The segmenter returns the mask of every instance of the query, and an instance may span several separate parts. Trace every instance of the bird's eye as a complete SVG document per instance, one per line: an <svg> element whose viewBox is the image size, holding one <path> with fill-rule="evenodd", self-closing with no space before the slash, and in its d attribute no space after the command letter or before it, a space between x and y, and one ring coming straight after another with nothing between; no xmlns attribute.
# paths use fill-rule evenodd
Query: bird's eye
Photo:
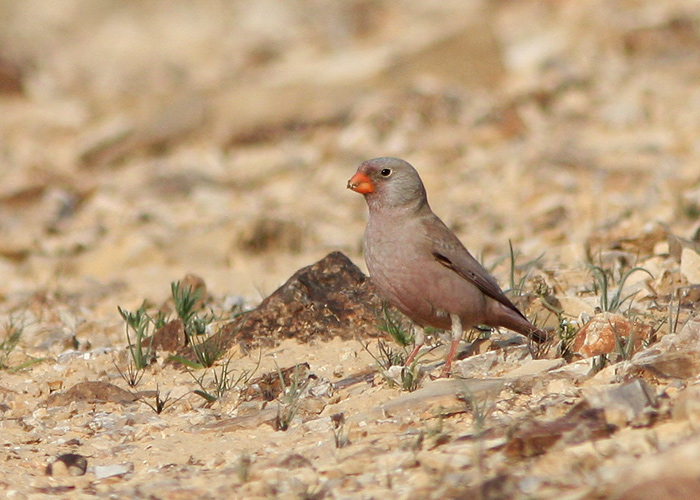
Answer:
<svg viewBox="0 0 700 500"><path fill-rule="evenodd" d="M380 173L382 176L387 177L391 175L392 171L391 169L387 168L380 170Z"/></svg>

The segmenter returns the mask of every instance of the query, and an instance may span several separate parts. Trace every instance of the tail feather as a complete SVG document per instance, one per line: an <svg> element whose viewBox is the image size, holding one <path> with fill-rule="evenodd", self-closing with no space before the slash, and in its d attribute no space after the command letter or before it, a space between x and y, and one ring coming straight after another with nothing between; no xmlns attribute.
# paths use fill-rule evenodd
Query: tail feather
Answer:
<svg viewBox="0 0 700 500"><path fill-rule="evenodd" d="M527 318L518 311L510 309L511 308L501 307L497 323L491 326L501 326L526 336L539 343L542 343L548 340L547 334L542 330L533 325Z"/></svg>

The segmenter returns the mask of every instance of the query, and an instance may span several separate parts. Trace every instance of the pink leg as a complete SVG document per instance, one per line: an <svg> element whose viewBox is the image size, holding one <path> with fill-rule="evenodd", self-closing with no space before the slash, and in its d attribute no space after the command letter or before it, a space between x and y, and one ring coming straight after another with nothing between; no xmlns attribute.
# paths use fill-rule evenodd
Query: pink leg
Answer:
<svg viewBox="0 0 700 500"><path fill-rule="evenodd" d="M458 315L453 314L451 315L452 325L452 341L449 353L448 353L445 364L441 373L441 377L449 377L451 373L452 363L463 334L461 320Z"/></svg>
<svg viewBox="0 0 700 500"><path fill-rule="evenodd" d="M425 336L424 329L418 325L414 325L414 347L412 351L406 359L404 365L409 366L414 360L419 351L425 342Z"/></svg>

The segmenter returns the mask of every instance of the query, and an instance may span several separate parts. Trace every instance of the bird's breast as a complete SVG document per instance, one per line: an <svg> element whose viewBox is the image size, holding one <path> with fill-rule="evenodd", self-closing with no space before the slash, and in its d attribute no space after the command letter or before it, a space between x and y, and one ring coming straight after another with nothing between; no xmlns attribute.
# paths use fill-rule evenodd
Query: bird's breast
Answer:
<svg viewBox="0 0 700 500"><path fill-rule="evenodd" d="M365 258L371 279L386 299L417 323L442 328L450 328L450 314L458 314L465 324L473 324L481 322L486 306L484 295L474 285L443 265L436 261L425 242L421 240L422 234L419 228L403 227L399 223L378 225L368 224L365 236Z"/></svg>
<svg viewBox="0 0 700 500"><path fill-rule="evenodd" d="M420 324L449 328L449 314L431 300L434 283L430 283L431 267L436 264L428 252L422 252L405 232L395 225L381 232L369 225L365 237L365 258L371 279L386 299L410 318Z"/></svg>

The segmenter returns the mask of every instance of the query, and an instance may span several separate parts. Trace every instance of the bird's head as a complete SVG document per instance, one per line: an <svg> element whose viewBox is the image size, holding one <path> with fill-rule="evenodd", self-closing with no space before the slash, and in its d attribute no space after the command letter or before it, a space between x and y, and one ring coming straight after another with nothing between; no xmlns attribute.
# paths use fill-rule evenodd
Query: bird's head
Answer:
<svg viewBox="0 0 700 500"><path fill-rule="evenodd" d="M416 170L408 163L400 159L388 157L380 157L363 162L347 184L347 188L364 195L370 208L418 208L423 205L427 204L426 193L422 182Z"/></svg>

